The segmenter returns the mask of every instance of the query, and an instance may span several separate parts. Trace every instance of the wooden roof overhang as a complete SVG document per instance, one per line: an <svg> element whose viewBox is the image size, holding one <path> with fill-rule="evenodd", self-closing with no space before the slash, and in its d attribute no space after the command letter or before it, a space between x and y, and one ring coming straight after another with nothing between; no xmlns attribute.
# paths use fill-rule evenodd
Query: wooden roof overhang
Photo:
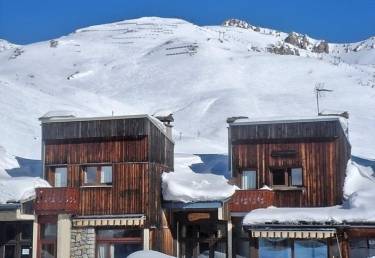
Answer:
<svg viewBox="0 0 375 258"><path fill-rule="evenodd" d="M72 219L72 225L75 227L113 227L118 226L139 227L143 227L146 219L144 215L140 214L130 214L128 215L118 216L114 215L92 216L77 216Z"/></svg>
<svg viewBox="0 0 375 258"><path fill-rule="evenodd" d="M190 210L209 209L216 209L220 208L224 206L224 202L222 201L208 201L192 202L188 203L180 202L165 201L164 203L163 201L163 207L168 209L181 210Z"/></svg>
<svg viewBox="0 0 375 258"><path fill-rule="evenodd" d="M332 228L303 228L299 229L292 229L294 230L288 229L255 229L251 230L251 236L255 238L296 238L301 239L305 238L312 239L322 239L331 238L335 236L336 234L336 229Z"/></svg>
<svg viewBox="0 0 375 258"><path fill-rule="evenodd" d="M266 121L240 122L229 123L229 136L231 144L258 143L262 143L267 142L267 143L311 141L330 141L342 137L346 137L346 133L339 119L340 118L321 118L317 119L284 120Z"/></svg>

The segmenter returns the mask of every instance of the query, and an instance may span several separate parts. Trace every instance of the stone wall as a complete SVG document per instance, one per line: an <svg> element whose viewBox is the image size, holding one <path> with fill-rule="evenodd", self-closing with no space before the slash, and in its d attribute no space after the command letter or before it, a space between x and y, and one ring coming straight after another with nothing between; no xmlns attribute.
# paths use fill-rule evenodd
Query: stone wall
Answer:
<svg viewBox="0 0 375 258"><path fill-rule="evenodd" d="M71 233L71 258L95 258L95 229L93 228L72 228Z"/></svg>

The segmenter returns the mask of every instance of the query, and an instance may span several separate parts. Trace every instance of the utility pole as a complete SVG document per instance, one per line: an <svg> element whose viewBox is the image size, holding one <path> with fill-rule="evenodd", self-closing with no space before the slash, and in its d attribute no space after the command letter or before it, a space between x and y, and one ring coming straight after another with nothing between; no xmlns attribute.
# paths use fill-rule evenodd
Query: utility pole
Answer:
<svg viewBox="0 0 375 258"><path fill-rule="evenodd" d="M323 96L322 92L333 92L333 90L325 89L324 87L324 83L317 83L315 87L316 100L318 115L320 115L320 109L319 102L319 98Z"/></svg>

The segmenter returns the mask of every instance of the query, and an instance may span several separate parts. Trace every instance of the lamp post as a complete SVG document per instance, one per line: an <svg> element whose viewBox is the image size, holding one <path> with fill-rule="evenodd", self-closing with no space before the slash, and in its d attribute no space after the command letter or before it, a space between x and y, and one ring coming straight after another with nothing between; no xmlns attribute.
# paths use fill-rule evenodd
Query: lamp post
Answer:
<svg viewBox="0 0 375 258"><path fill-rule="evenodd" d="M324 88L324 83L317 83L315 87L316 100L318 115L320 115L319 98L322 97L322 92L333 92L333 90L327 89Z"/></svg>

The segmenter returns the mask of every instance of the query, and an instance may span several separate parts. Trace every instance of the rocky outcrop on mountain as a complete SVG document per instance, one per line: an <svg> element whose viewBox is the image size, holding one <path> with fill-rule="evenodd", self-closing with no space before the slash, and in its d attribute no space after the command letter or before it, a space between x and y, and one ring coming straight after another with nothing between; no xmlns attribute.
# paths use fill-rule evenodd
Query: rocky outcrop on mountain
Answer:
<svg viewBox="0 0 375 258"><path fill-rule="evenodd" d="M14 48L16 45L13 44L8 42L8 41L0 39L0 52L4 51L8 49Z"/></svg>
<svg viewBox="0 0 375 258"><path fill-rule="evenodd" d="M295 46L306 50L310 43L306 35L302 35L294 32L291 32L284 40L285 42Z"/></svg>
<svg viewBox="0 0 375 258"><path fill-rule="evenodd" d="M255 30L256 28L245 21L237 19L231 19L224 21L222 25L225 26L232 27L236 27L246 29L250 29Z"/></svg>
<svg viewBox="0 0 375 258"><path fill-rule="evenodd" d="M291 47L286 44L276 45L272 44L268 46L266 50L267 50L267 52L280 55L294 55L299 56L300 54L298 50L299 49L293 48Z"/></svg>
<svg viewBox="0 0 375 258"><path fill-rule="evenodd" d="M328 55L329 51L329 46L328 42L324 41L321 41L315 45L314 46L312 49L312 52L319 53L327 53Z"/></svg>

